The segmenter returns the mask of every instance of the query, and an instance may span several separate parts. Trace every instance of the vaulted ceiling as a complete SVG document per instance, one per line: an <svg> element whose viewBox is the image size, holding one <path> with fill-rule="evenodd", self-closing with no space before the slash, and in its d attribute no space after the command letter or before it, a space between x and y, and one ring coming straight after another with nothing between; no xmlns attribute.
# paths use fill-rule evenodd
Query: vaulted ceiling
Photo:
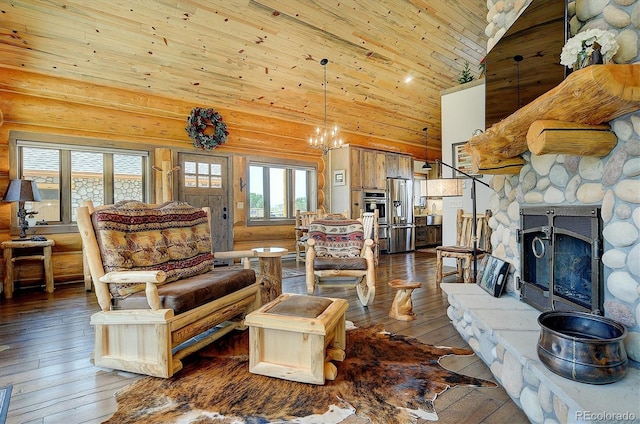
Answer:
<svg viewBox="0 0 640 424"><path fill-rule="evenodd" d="M480 0L55 0L0 0L0 64L10 67L189 101L196 106L231 109L315 126L322 123L324 115L323 66L318 62L327 57L327 121L339 125L347 141L350 133L424 146L423 127L429 127L429 148L440 145L440 91L455 86L465 63L469 62L471 73L477 78L479 64L486 52L486 0Z"/></svg>

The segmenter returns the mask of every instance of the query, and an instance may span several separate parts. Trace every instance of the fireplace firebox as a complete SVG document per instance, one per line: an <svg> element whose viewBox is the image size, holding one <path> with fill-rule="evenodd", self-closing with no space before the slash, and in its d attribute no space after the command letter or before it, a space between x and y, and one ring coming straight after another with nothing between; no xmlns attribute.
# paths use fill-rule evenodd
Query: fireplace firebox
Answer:
<svg viewBox="0 0 640 424"><path fill-rule="evenodd" d="M547 206L543 207L523 207L520 211L521 230L517 233L521 252L521 278L519 285L522 300L541 311L556 310L590 312L602 315L603 290L601 253L602 248L600 208L595 206Z"/></svg>

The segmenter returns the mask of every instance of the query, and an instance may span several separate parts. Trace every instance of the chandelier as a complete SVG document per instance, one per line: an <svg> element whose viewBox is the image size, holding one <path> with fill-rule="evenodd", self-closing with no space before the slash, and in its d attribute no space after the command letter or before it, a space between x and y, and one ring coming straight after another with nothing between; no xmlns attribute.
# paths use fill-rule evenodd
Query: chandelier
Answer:
<svg viewBox="0 0 640 424"><path fill-rule="evenodd" d="M343 143L341 137L340 139L337 124L331 128L327 127L327 71L326 66L329 60L325 58L320 61L320 63L324 68L324 128L317 127L314 134L309 139L309 143L310 147L322 150L323 154L327 154L328 151L341 147Z"/></svg>

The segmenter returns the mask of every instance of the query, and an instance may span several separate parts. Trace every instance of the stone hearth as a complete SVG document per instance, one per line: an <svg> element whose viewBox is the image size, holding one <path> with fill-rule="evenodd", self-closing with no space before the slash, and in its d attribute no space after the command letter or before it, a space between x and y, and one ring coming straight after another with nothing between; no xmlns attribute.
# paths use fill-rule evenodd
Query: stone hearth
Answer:
<svg viewBox="0 0 640 424"><path fill-rule="evenodd" d="M495 377L515 402L533 423L637 422L640 418L640 369L631 366L624 378L612 384L594 385L576 382L557 375L546 368L538 358L536 350L540 328L537 322L539 311L509 294L495 299L475 284L443 283L440 288L448 295L449 306L448 315L459 333L490 368Z"/></svg>

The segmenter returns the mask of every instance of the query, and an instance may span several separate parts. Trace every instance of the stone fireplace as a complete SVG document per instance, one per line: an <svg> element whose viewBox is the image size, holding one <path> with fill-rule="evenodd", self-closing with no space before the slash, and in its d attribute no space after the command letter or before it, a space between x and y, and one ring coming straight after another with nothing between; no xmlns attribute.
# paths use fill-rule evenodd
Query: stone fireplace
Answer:
<svg viewBox="0 0 640 424"><path fill-rule="evenodd" d="M491 219L493 255L511 263L505 294L499 298L493 298L476 285L450 283L441 285L450 303L448 314L457 330L488 366L507 392L534 423L557 422L619 421L640 419L640 387L637 383L640 377L640 230L640 111L609 122L618 139L616 147L605 157L558 154L534 155L528 152L523 155L526 162L518 175L497 175L492 178ZM523 289L520 283L529 273L522 261L521 242L531 243L537 235L538 254L545 241L549 218L545 211L558 210L598 211L598 234L593 237L603 246L594 252L602 258L596 272L590 265L591 273L598 272L601 283L595 290L602 294L595 303L602 314L625 324L628 330L625 346L630 361L627 376L618 382L602 386L580 383L558 376L544 367L537 355L536 346L540 331L537 319L541 310L521 300ZM578 233L585 233L584 227L591 227L593 223L577 225L567 220L560 225ZM521 210L534 211L543 214L523 226ZM569 283L565 298L576 298L578 290ZM535 236L527 240L527 225ZM566 305L560 301L560 309ZM595 308L592 304L584 309Z"/></svg>
<svg viewBox="0 0 640 424"><path fill-rule="evenodd" d="M525 153L527 163L517 176L495 176L491 182L495 193L491 201L493 216L491 220L493 254L511 263L512 272L507 283L507 291L519 297L522 293L515 283L523 278L522 261L518 239L520 228L520 209L535 206L539 207L578 206L600 206L603 245L602 254L602 276L603 286L602 311L604 315L621 322L627 326L629 333L626 344L630 360L640 362L640 304L640 237L640 113L628 115L611 122L612 128L618 138L618 144L607 157L596 157L560 154L536 155Z"/></svg>
<svg viewBox="0 0 640 424"><path fill-rule="evenodd" d="M512 273L506 290L520 297L521 291L516 284L522 277L522 265L516 233L520 230L520 208L550 206L600 206L602 230L602 300L602 314L625 324L630 332L626 343L629 357L638 367L640 363L640 111L619 117L609 123L618 140L614 149L605 157L558 154L535 155L528 152L523 155L526 164L517 175L494 176L492 183L495 194L492 199L492 217L494 255L510 261ZM640 1L632 0L572 1L567 1L567 23L570 36L590 27L613 31L620 46L613 62L640 65L640 31ZM486 3L488 8L486 34L489 38L487 51L491 50L532 1L491 0Z"/></svg>
<svg viewBox="0 0 640 424"><path fill-rule="evenodd" d="M499 298L493 298L476 285L450 283L441 285L450 303L448 314L457 330L489 367L496 378L533 423L602 422L632 422L640 419L640 298L640 110L608 121L617 138L616 146L605 156L590 156L577 152L535 155L529 152L521 154L524 164L516 175L497 175L492 178L491 217L493 255L510 263L510 273L505 294ZM580 383L561 377L547 369L538 358L536 348L540 330L537 320L541 310L521 300L523 290L520 284L529 271L523 265L520 238L523 227L520 211L529 208L554 208L558 207L598 208L600 215L600 263L597 307L603 314L624 324L628 330L625 346L630 361L629 370L625 378L612 384L596 385ZM640 1L603 0L599 1L567 1L567 25L572 35L583 29L592 28L608 29L614 32L620 48L614 59L616 63L638 64L640 60ZM488 51L492 49L531 1L489 0L486 33L488 37ZM576 296L569 282L567 298ZM545 234L540 234L538 245L544 245ZM596 102L589 111L596 111L601 105Z"/></svg>

